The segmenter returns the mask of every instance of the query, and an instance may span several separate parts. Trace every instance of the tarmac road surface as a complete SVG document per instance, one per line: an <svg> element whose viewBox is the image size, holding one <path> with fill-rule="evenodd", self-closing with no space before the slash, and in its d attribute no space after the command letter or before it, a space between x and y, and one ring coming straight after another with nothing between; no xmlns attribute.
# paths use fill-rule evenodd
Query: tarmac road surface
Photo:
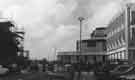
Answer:
<svg viewBox="0 0 135 80"><path fill-rule="evenodd" d="M1 75L0 80L47 80L46 76L47 78L47 73L43 72L36 72L34 73L20 74L12 74L14 75L10 74L12 75L2 76Z"/></svg>
<svg viewBox="0 0 135 80"><path fill-rule="evenodd" d="M58 74L60 73L57 74L53 73L49 74L51 73L48 74L47 72L35 72L33 73L21 74L7 75L9 76L0 77L0 80L71 80L71 78L66 78L66 79L61 77L60 79L59 76L68 76L67 72L65 75L65 73L61 74L63 73ZM81 79L79 80L96 80L95 76L91 73L89 72L82 72L81 75ZM78 73L75 73L74 75L74 79L72 80L78 80ZM50 77L51 75L51 79Z"/></svg>

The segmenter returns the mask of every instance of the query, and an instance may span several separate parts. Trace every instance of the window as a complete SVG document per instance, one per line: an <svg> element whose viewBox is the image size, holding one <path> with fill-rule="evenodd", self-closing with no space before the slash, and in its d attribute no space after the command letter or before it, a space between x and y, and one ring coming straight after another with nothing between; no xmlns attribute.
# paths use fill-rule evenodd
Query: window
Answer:
<svg viewBox="0 0 135 80"><path fill-rule="evenodd" d="M135 28L132 28L132 32L131 34L132 36L131 35L132 40L135 40Z"/></svg>
<svg viewBox="0 0 135 80"><path fill-rule="evenodd" d="M96 47L96 41L87 41L87 47Z"/></svg>
<svg viewBox="0 0 135 80"><path fill-rule="evenodd" d="M132 11L131 14L131 25L135 25L135 11Z"/></svg>
<svg viewBox="0 0 135 80"><path fill-rule="evenodd" d="M78 40L76 44L76 49L79 50L80 45Z"/></svg>

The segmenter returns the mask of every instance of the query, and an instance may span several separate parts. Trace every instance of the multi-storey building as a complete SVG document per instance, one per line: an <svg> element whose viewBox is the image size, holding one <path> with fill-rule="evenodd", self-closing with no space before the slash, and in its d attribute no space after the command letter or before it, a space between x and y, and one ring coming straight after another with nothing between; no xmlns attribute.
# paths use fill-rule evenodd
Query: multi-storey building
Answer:
<svg viewBox="0 0 135 80"><path fill-rule="evenodd" d="M107 42L106 44L107 50L108 60L119 61L117 60L123 61L127 61L131 63L135 62L135 5L133 4L129 4L123 9L124 10L120 13L114 18L113 19L109 24L106 30L106 36L107 34L106 38Z"/></svg>
<svg viewBox="0 0 135 80"><path fill-rule="evenodd" d="M104 62L106 58L106 47L105 42L106 44L105 36L104 32L105 28L96 28L91 35L91 39L82 40L81 43L81 53L80 50L80 42L81 41L77 40L76 47L76 51L62 52L58 52L58 56L57 54L58 60L59 60L63 62L64 63L76 63L81 60L82 61L86 63L88 63L92 64L100 62Z"/></svg>
<svg viewBox="0 0 135 80"><path fill-rule="evenodd" d="M99 27L101 28L96 28L91 34L91 38L90 39L82 40L81 43L81 54L80 54L82 58L83 61L84 59L84 62L95 63L96 61L96 63L100 62L104 62L106 58L106 42L105 38L106 36L105 32L106 28L104 27ZM79 52L80 47L79 44L80 46L80 42L78 39L77 44L77 51Z"/></svg>
<svg viewBox="0 0 135 80"><path fill-rule="evenodd" d="M106 49L105 44L106 40L104 39L100 39L98 38L96 39L97 38L93 39L82 40L81 45L82 43L81 48L81 54L80 55L84 61L85 62L87 62L92 63L105 61L105 55L106 57L105 53L106 55Z"/></svg>

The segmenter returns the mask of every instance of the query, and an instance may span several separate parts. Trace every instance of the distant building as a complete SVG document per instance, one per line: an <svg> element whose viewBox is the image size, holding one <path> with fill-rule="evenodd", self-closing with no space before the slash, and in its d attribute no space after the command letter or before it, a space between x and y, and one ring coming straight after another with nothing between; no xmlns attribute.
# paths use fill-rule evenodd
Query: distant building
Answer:
<svg viewBox="0 0 135 80"><path fill-rule="evenodd" d="M79 52L73 51L61 51L63 52L58 52L57 55L57 60L61 61L63 63L77 63L77 56Z"/></svg>

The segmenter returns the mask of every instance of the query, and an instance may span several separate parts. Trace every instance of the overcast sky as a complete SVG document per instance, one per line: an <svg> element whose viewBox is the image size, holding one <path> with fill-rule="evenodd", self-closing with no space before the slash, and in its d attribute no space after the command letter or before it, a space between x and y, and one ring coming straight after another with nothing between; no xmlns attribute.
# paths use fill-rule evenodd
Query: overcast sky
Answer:
<svg viewBox="0 0 135 80"><path fill-rule="evenodd" d="M55 47L58 51L62 50L67 51L72 51L76 49L76 40L79 39L79 21L76 19L80 16L83 16L85 19L83 26L83 38L89 38L91 31L96 27L105 26L112 18L115 15L120 11L123 3L122 0L0 0L0 5L1 17L6 17L11 18L20 26L24 27L25 31L26 31L25 40L25 49L31 50L30 51L30 57L39 59L41 58L48 57L48 55L50 59L53 59L55 55Z"/></svg>

